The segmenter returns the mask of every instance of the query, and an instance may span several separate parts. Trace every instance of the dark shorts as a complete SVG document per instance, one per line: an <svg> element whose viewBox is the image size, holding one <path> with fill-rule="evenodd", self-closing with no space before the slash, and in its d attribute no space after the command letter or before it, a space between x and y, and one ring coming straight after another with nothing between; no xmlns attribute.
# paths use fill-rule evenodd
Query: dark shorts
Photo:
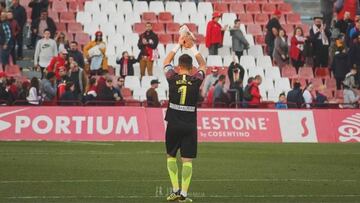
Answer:
<svg viewBox="0 0 360 203"><path fill-rule="evenodd" d="M180 153L182 158L196 158L197 152L197 131L196 126L192 127L187 127L174 125L168 123L168 125L166 131L166 146L167 154L173 157L176 157L177 152L180 148Z"/></svg>

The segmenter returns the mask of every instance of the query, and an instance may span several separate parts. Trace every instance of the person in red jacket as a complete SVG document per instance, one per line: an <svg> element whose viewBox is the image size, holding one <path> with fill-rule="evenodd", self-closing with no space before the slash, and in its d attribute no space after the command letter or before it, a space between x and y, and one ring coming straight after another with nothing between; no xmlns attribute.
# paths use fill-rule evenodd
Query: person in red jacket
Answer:
<svg viewBox="0 0 360 203"><path fill-rule="evenodd" d="M303 31L301 27L296 27L294 31L293 37L291 38L290 55L292 65L296 68L297 72L304 64L304 58L303 53L305 40Z"/></svg>
<svg viewBox="0 0 360 203"><path fill-rule="evenodd" d="M57 80L60 80L61 78L60 74L59 73L59 68L65 66L66 68L66 61L68 52L64 49L58 54L58 56L53 57L50 62L47 68L47 72L54 72L56 75Z"/></svg>
<svg viewBox="0 0 360 203"><path fill-rule="evenodd" d="M214 12L212 15L212 20L207 24L206 37L206 46L209 50L209 55L217 55L218 53L218 47L219 49L222 45L223 41L224 31L227 29L228 25L225 25L223 29L222 27L218 22L221 16L221 13L217 12Z"/></svg>
<svg viewBox="0 0 360 203"><path fill-rule="evenodd" d="M337 20L340 20L344 18L345 11L350 13L350 19L354 21L359 8L359 1L357 0L343 0L342 3L343 1L342 5L339 5L335 4L335 9L337 12ZM337 7L338 6L340 7Z"/></svg>
<svg viewBox="0 0 360 203"><path fill-rule="evenodd" d="M251 84L250 91L251 96L252 94L252 98L249 102L249 107L257 107L261 102L261 97L259 87L262 81L262 79L260 75L256 75L255 78Z"/></svg>

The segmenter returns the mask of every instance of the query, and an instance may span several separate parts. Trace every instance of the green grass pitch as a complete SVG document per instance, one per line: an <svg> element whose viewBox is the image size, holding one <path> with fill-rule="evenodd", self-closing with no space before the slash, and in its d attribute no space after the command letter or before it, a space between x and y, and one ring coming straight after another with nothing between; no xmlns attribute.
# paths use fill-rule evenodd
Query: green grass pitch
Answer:
<svg viewBox="0 0 360 203"><path fill-rule="evenodd" d="M39 203L46 202L103 202L166 202L165 198L170 186L167 171L163 143L93 142L0 142L0 202L19 202L23 203L34 202ZM360 144L270 144L248 143L200 143L198 151L198 156L193 165L193 176L189 193L194 202L296 202L360 202Z"/></svg>

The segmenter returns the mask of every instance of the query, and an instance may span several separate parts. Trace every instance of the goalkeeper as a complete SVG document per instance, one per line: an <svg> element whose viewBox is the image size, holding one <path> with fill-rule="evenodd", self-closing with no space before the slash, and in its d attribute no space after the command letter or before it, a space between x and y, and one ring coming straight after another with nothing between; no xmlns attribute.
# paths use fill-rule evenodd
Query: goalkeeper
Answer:
<svg viewBox="0 0 360 203"><path fill-rule="evenodd" d="M192 160L197 156L197 111L196 107L200 91L200 87L205 76L206 64L202 56L198 51L194 42L195 38L185 25L180 30L180 36L178 44L174 48L167 56L164 61L164 69L169 85L169 105L167 109L165 120L167 121L166 138L167 162L167 167L173 188L172 192L167 198L168 201L193 202L187 195L192 175ZM191 56L187 54L182 54L179 58L178 63L179 71L175 72L174 67L171 63L175 55L180 48L190 49L199 64L199 68L196 74L192 75L193 64L193 60ZM181 188L179 187L178 172L178 168L176 156L179 149L182 162L182 169Z"/></svg>

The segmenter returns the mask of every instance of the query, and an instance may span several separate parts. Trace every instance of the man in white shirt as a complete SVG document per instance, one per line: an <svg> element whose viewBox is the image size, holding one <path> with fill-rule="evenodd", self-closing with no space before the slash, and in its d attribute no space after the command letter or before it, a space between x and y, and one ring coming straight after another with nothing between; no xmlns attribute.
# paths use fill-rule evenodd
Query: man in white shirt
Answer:
<svg viewBox="0 0 360 203"><path fill-rule="evenodd" d="M313 89L313 85L310 83L304 91L303 94L304 101L306 105L306 108L311 108L311 105L313 101L313 98L311 93Z"/></svg>

